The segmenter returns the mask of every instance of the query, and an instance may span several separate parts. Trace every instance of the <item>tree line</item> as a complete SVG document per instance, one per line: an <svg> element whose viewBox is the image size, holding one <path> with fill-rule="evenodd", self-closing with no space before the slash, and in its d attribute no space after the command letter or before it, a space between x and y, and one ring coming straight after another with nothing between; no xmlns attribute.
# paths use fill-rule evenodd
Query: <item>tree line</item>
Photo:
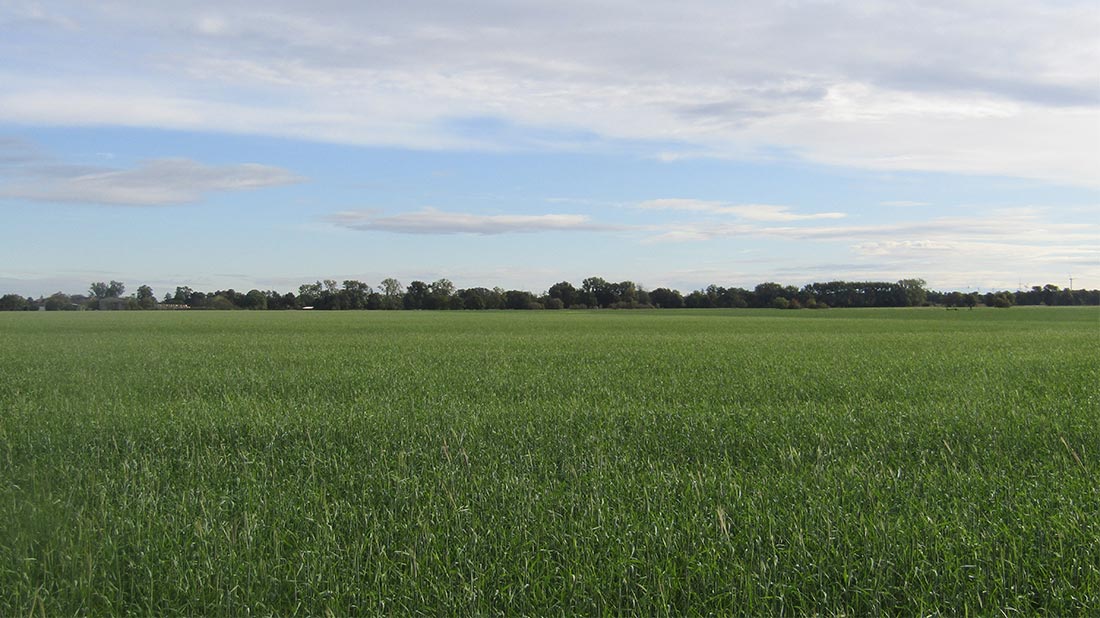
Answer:
<svg viewBox="0 0 1100 618"><path fill-rule="evenodd" d="M588 277L578 286L563 280L537 295L528 291L480 287L457 289L447 278L429 283L417 280L405 285L393 278L383 279L377 287L355 280L325 280L301 285L296 293L253 289L243 293L232 289L203 292L181 285L158 301L149 285L142 285L132 295L125 295L125 284L117 281L91 283L87 294L70 295L59 292L48 297L30 298L11 293L0 297L0 310L147 310L156 309L279 310L302 309L327 310L423 310L554 309L747 308L812 309L834 307L900 307L934 305L952 307L1035 305L1100 305L1100 290L1070 290L1050 284L1025 290L984 293L928 290L923 279L904 279L896 282L834 281L796 287L772 282L762 283L751 289L713 285L687 293L664 287L648 290L633 281L611 282L599 277Z"/></svg>

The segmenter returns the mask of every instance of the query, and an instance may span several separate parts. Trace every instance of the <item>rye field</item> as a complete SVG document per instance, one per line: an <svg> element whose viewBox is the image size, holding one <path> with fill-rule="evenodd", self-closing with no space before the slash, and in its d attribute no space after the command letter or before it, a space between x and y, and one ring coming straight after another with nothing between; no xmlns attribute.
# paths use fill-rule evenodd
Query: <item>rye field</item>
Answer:
<svg viewBox="0 0 1100 618"><path fill-rule="evenodd" d="M192 312L0 314L0 615L731 615L1100 615L1100 309L1018 307L1006 310L911 309L796 311L759 310L471 312Z"/></svg>

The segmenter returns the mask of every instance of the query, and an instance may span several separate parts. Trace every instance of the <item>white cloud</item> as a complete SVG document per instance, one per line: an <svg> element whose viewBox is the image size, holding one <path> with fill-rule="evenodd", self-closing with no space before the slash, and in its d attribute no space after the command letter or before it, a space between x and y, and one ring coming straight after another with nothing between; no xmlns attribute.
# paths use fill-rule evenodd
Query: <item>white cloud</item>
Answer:
<svg viewBox="0 0 1100 618"><path fill-rule="evenodd" d="M282 168L252 163L214 166L183 158L151 160L131 169L110 169L56 164L37 158L33 163L10 170L7 175L14 179L0 185L0 197L50 202L78 202L136 206L156 206L200 201L205 195L217 192L251 190L300 182L302 178Z"/></svg>
<svg viewBox="0 0 1100 618"><path fill-rule="evenodd" d="M682 222L669 227L669 232L679 236L706 239L741 236L771 237L807 241L847 241L864 239L868 242L882 242L886 240L911 240L914 235L922 242L931 242L943 237L967 239L977 238L1050 243L1100 241L1100 225L1087 223L1063 223L1051 221L1029 211L1000 210L986 216L976 217L937 217L932 219L901 222L852 225L773 226L750 224L716 224L712 222ZM660 239L669 239L669 235L661 235Z"/></svg>
<svg viewBox="0 0 1100 618"><path fill-rule="evenodd" d="M636 207L647 210L670 210L722 215L732 215L749 221L782 222L844 218L847 214L839 212L829 212L805 214L793 213L788 206L760 204L731 204L715 201L675 198L665 198L639 202Z"/></svg>
<svg viewBox="0 0 1100 618"><path fill-rule="evenodd" d="M918 255L927 253L957 250L958 245L950 243L931 240L906 240L902 241L887 240L883 241L873 241L853 245L852 249L858 254L872 256L883 256L909 253Z"/></svg>
<svg viewBox="0 0 1100 618"><path fill-rule="evenodd" d="M14 0L0 7L0 25L11 24L42 24L62 29L66 31L75 31L80 29L80 24L74 19L56 11L51 11L44 8L40 2L34 2Z"/></svg>
<svg viewBox="0 0 1100 618"><path fill-rule="evenodd" d="M36 49L24 53L41 58L36 64L9 63L1 72L0 121L68 125L104 124L267 134L362 144L438 148L592 148L597 143L670 160L686 157L774 157L776 152L821 163L885 170L920 170L1003 175L1090 186L1100 185L1100 91L1094 79L1100 56L1094 33L1100 10L1091 2L1001 3L965 0L945 5L888 2L751 4L701 1L624 10L618 5L567 1L552 4L446 3L406 5L315 3L309 6L273 0L262 4L218 1L171 5L124 2L53 9L53 16L78 15L87 36L124 50L133 63L88 57L86 44ZM455 129L454 118L495 118L517 130L492 133Z"/></svg>
<svg viewBox="0 0 1100 618"><path fill-rule="evenodd" d="M1100 224L1059 222L1050 218L1050 213L1036 209L1000 209L969 217L937 217L916 221L838 226L819 222L799 227L752 224L725 224L683 222L670 226L648 238L648 242L748 242L764 239L790 248L791 254L781 260L768 260L762 264L749 264L744 260L733 261L740 266L740 281L782 280L808 282L816 278L893 279L921 275L937 288L1015 288L1018 282L1045 282L1061 278L1063 273L1074 273L1080 281L1094 281L1100 266ZM846 245L848 261L842 261L846 254L823 249L822 245ZM806 256L829 255L826 262Z"/></svg>
<svg viewBox="0 0 1100 618"><path fill-rule="evenodd" d="M575 214L505 215L489 215L440 211L432 208L426 208L421 211L384 216L372 211L349 211L337 213L329 217L330 221L339 226L357 230L391 232L410 234L478 234L485 235L555 231L605 231L629 229L625 227L593 223L588 216Z"/></svg>
<svg viewBox="0 0 1100 618"><path fill-rule="evenodd" d="M227 34L228 26L225 20L220 16L213 14L202 15L197 21L196 28L202 34L212 36Z"/></svg>

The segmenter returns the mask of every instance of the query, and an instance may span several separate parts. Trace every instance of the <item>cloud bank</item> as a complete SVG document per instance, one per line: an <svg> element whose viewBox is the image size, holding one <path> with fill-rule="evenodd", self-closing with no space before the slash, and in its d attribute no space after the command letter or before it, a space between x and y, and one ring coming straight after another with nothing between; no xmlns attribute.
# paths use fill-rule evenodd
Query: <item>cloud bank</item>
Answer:
<svg viewBox="0 0 1100 618"><path fill-rule="evenodd" d="M0 198L17 199L47 202L74 202L134 206L157 206L197 202L212 193L251 190L302 182L302 178L283 168L252 163L228 165L210 165L184 158L159 159L143 162L130 169L122 169L70 164L52 160L26 144L10 139L0 145Z"/></svg>
<svg viewBox="0 0 1100 618"><path fill-rule="evenodd" d="M348 211L337 213L329 217L329 221L339 226L364 231L390 232L408 234L468 234L491 235L510 233L526 233L556 231L611 231L625 228L617 226L593 223L588 216L572 214L506 215L490 215L439 211L430 207L419 211L388 216L381 215L372 211Z"/></svg>
<svg viewBox="0 0 1100 618"><path fill-rule="evenodd" d="M789 206L758 204L733 205L715 201L674 198L666 198L640 202L636 207L646 210L664 210L721 215L732 215L745 220L767 222L785 222L844 218L847 214L839 212L831 212L804 214L794 213Z"/></svg>
<svg viewBox="0 0 1100 618"><path fill-rule="evenodd" d="M1100 9L1092 2L993 3L971 0L941 4L871 1L856 3L793 2L753 4L706 1L642 6L568 1L551 3L447 2L400 4L272 1L261 4L233 0L179 4L57 2L47 11L31 6L0 8L0 21L12 33L0 45L7 62L1 70L0 122L58 125L117 125L272 135L358 144L437 149L618 149L675 161L686 157L787 158L868 169L940 171L1010 176L1098 187L1100 92L1094 69L1100 65ZM490 119L508 130L491 130L468 119ZM88 55L89 47L114 52Z"/></svg>

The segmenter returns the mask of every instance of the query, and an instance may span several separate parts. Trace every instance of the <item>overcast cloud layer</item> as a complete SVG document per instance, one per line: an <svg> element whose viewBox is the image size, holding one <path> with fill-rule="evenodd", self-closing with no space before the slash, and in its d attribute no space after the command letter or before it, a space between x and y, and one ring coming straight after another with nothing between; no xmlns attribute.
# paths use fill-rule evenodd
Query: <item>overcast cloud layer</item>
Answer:
<svg viewBox="0 0 1100 618"><path fill-rule="evenodd" d="M33 3L15 2L0 10L0 27L16 35L0 45L8 61L0 71L0 121L84 125L116 124L283 135L361 144L440 148L621 148L670 159L701 156L760 158L781 154L817 162L886 170L929 170L1004 175L1097 186L1100 169L1099 85L1100 13L1093 2L1008 3L961 0L950 2L623 3L559 2L368 3L346 2Z"/></svg>

